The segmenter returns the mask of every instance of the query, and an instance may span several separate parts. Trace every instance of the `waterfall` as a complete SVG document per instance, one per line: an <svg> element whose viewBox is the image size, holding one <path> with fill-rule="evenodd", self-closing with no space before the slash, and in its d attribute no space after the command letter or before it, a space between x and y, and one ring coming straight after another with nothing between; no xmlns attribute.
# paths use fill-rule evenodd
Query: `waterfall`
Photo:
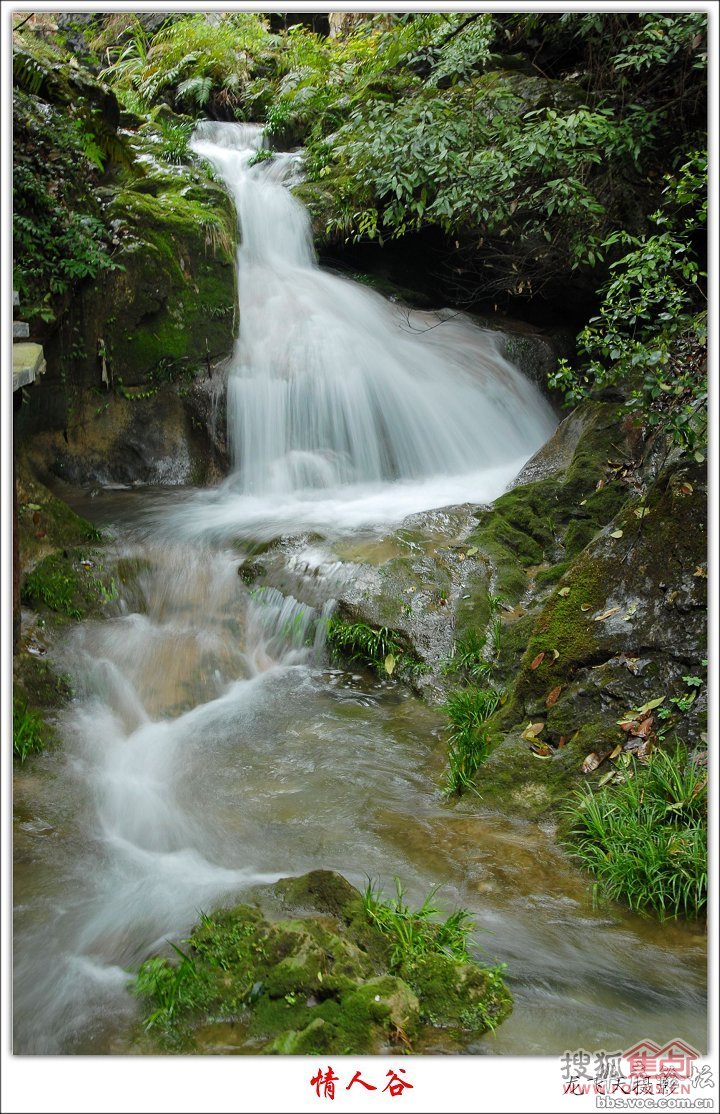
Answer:
<svg viewBox="0 0 720 1114"><path fill-rule="evenodd" d="M307 213L287 189L301 171L297 155L277 155L250 165L261 143L258 127L204 123L193 145L212 162L235 196L242 238L238 261L241 327L230 375L229 417L235 470L221 486L185 497L173 490L171 508L154 506L151 528L139 529L132 503L118 521L128 576L121 576L116 616L77 624L57 644L54 664L72 673L76 696L61 713L62 747L41 757L31 774L16 773L13 1006L15 1053L132 1054L148 1050L136 1037L141 1006L132 990L137 967L150 955L181 945L203 911L258 897L258 886L320 867L338 870L361 888L369 877L402 877L413 902L447 884L514 962L519 987L538 985L519 1032L533 1049L567 1048L578 1031L599 1043L623 1024L616 1048L645 1032L680 1032L700 1046L702 987L675 940L661 946L637 933L638 918L574 912L584 896L540 828L448 808L437 789L439 714L387 680L379 681L318 665L336 578L353 574L324 539L300 539L286 558L280 586L246 587L241 560L262 552L254 540L305 529L341 534L356 525L385 525L420 510L495 498L552 429L554 417L539 393L502 357L495 336L461 317L441 318L405 313L362 286L324 273L314 263ZM602 992L584 993L590 967Z"/></svg>
<svg viewBox="0 0 720 1114"><path fill-rule="evenodd" d="M431 506L466 501L485 502L497 497L531 454L546 440L554 425L553 412L535 387L502 356L497 335L458 315L432 316L407 312L363 285L321 270L314 259L309 215L287 187L299 179L299 156L281 153L257 160L264 140L259 125L207 122L198 125L191 147L210 162L236 201L241 240L238 255L240 328L228 382L228 428L234 471L217 498L186 512L186 523L201 532L229 533L244 525L250 533L262 533L264 525L327 529L393 521Z"/></svg>

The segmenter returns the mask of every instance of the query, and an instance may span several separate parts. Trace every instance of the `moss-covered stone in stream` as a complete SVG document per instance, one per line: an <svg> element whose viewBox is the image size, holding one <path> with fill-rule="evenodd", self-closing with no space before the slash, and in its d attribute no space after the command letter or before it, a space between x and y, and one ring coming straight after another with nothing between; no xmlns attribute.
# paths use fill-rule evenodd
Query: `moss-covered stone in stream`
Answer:
<svg viewBox="0 0 720 1114"><path fill-rule="evenodd" d="M149 1030L180 1051L203 1052L204 1033L211 1027L216 1043L218 1026L226 1023L241 1051L277 1054L378 1054L399 1042L404 1049L428 1027L452 1028L460 1039L471 1040L494 1026L510 1012L511 1000L498 970L486 970L471 962L459 962L437 951L398 970L392 963L392 941L372 923L364 909L362 896L340 876L326 871L315 871L301 878L280 880L266 895L273 906L292 915L269 920L257 907L242 905L205 916L180 951L180 962L155 957L142 965L136 989L147 1005Z"/></svg>
<svg viewBox="0 0 720 1114"><path fill-rule="evenodd" d="M56 620L73 619L77 620L102 615L105 607L117 598L117 588L113 575L105 568L102 551L89 549L70 549L54 553L44 558L26 575L21 588L22 602L40 611L51 611Z"/></svg>
<svg viewBox="0 0 720 1114"><path fill-rule="evenodd" d="M457 964L444 954L421 956L401 968L402 976L418 995L422 1020L432 1026L452 1030L458 1035L467 1030L494 1030L511 1012L512 1000L503 981L501 971L497 969L483 969L474 964Z"/></svg>

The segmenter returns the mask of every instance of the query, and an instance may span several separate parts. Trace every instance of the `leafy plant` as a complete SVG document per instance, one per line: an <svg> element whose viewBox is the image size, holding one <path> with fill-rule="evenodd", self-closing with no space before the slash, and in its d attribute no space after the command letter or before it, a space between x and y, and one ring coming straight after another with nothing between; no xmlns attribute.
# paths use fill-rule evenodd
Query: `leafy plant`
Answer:
<svg viewBox="0 0 720 1114"><path fill-rule="evenodd" d="M477 793L473 781L474 775L487 757L490 745L490 738L484 722L496 711L502 698L502 690L468 688L449 693L445 707L450 723L448 758L445 791L448 795L454 793L460 794L467 789Z"/></svg>
<svg viewBox="0 0 720 1114"><path fill-rule="evenodd" d="M623 783L594 791L586 787L565 809L568 826L567 843L575 859L597 876L601 890L611 898L625 901L637 912L653 912L660 918L701 914L707 901L707 771L690 760L686 748L678 744L674 752L655 751L647 765L633 762Z"/></svg>
<svg viewBox="0 0 720 1114"><path fill-rule="evenodd" d="M143 963L138 972L134 992L140 997L150 999L156 1007L145 1019L145 1028L172 1028L183 1013L201 1008L207 999L207 983L192 958L175 945L171 945L180 958L180 963L173 965L165 958L155 957Z"/></svg>
<svg viewBox="0 0 720 1114"><path fill-rule="evenodd" d="M274 41L263 15L247 12L225 13L215 20L208 20L205 13L184 14L166 23L151 37L138 22L131 37L102 72L101 76L121 88L132 89L147 106L155 104L169 96L176 108L186 108L191 114L212 107L215 113L231 113L239 107L244 90L253 75L258 61Z"/></svg>
<svg viewBox="0 0 720 1114"><path fill-rule="evenodd" d="M187 157L189 141L195 124L191 121L171 121L159 116L155 121L155 125L159 129L161 138L158 152L161 157L172 163L180 163Z"/></svg>
<svg viewBox="0 0 720 1114"><path fill-rule="evenodd" d="M481 681L488 677L492 670L492 665L484 658L485 642L481 639L476 631L470 629L463 638L457 641L453 655L444 665L443 670L446 674L454 674L465 675L475 681Z"/></svg>
<svg viewBox="0 0 720 1114"><path fill-rule="evenodd" d="M40 714L28 708L27 703L16 698L13 702L13 754L22 764L30 754L42 751L45 746L45 725Z"/></svg>
<svg viewBox="0 0 720 1114"><path fill-rule="evenodd" d="M14 208L13 221L14 253L14 282L26 314L52 320L56 301L76 284L117 266L111 257L108 234L95 200L93 166L97 167L100 156L89 148L87 135L79 122L59 109L16 91L14 98L15 126Z"/></svg>
<svg viewBox="0 0 720 1114"><path fill-rule="evenodd" d="M394 634L388 627L374 628L363 622L349 622L338 617L331 617L327 623L327 644L331 654L338 658L357 662L380 671L386 671L386 662L390 656L393 660L393 670L395 661L402 658L404 651Z"/></svg>
<svg viewBox="0 0 720 1114"><path fill-rule="evenodd" d="M707 215L707 152L693 151L677 173L666 175L662 206L650 216L654 231L638 236L616 230L602 241L601 249L605 253L620 245L624 253L610 266L611 279L604 288L600 310L578 336L580 352L588 361L575 370L562 359L549 384L563 391L569 404L573 404L598 389L616 383L628 384L627 409L632 413L641 411L644 424L650 429L661 427L673 442L689 452L703 453L707 438L707 383L704 369L707 323L704 277L694 247L694 239L703 232Z"/></svg>
<svg viewBox="0 0 720 1114"><path fill-rule="evenodd" d="M422 956L440 953L460 963L469 961L468 942L474 927L469 914L466 910L458 910L443 920L437 920L440 912L433 902L437 889L432 890L419 909L411 909L404 899L405 893L400 880L395 878L396 896L394 900L385 900L381 891L369 880L363 895L363 910L369 921L391 940L390 968L396 970Z"/></svg>

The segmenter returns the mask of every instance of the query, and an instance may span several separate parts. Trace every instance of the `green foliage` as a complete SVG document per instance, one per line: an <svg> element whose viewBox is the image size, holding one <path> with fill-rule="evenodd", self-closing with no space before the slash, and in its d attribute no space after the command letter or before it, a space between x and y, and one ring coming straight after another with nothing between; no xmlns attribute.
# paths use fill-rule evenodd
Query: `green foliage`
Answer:
<svg viewBox="0 0 720 1114"><path fill-rule="evenodd" d="M572 405L596 389L620 382L629 386L628 410L641 411L647 428L661 427L677 445L692 453L704 448L707 438L707 383L703 365L707 326L704 279L693 245L698 235L703 235L707 216L707 156L705 151L694 151L675 174L666 175L661 207L650 218L655 231L637 237L623 231L610 234L600 245L605 252L620 246L624 253L610 266L611 278L604 288L600 311L579 335L579 349L588 361L575 371L563 360L549 384L562 390Z"/></svg>
<svg viewBox="0 0 720 1114"><path fill-rule="evenodd" d="M673 753L656 750L646 767L634 761L624 782L595 791L585 788L565 810L569 826L567 844L581 864L596 875L601 889L610 898L626 901L637 912L652 912L660 918L701 914L707 903L707 772L690 760L684 747L678 745Z"/></svg>
<svg viewBox="0 0 720 1114"><path fill-rule="evenodd" d="M204 13L185 14L163 26L151 37L137 20L130 38L100 75L120 89L132 90L148 107L169 96L175 107L197 114L200 110L233 115L240 111L246 88L260 59L275 41L269 32L266 20L260 15L247 12L233 12L210 22Z"/></svg>
<svg viewBox="0 0 720 1114"><path fill-rule="evenodd" d="M50 571L46 570L42 564L28 574L22 586L21 598L24 603L35 606L41 604L58 613L76 619L82 618L82 612L75 602L76 582L73 576L59 569Z"/></svg>
<svg viewBox="0 0 720 1114"><path fill-rule="evenodd" d="M118 591L114 578L108 576L94 560L88 560L83 551L74 548L50 554L43 558L25 578L21 590L21 602L33 607L45 607L59 615L78 620L117 599Z"/></svg>
<svg viewBox="0 0 720 1114"><path fill-rule="evenodd" d="M30 754L42 751L45 746L45 727L44 722L40 714L28 708L27 703L16 698L13 702L13 754L22 764Z"/></svg>
<svg viewBox="0 0 720 1114"><path fill-rule="evenodd" d="M331 617L327 623L327 645L332 655L337 658L359 663L381 672L386 672L386 660L391 656L401 664L405 655L402 647L392 631L386 627L374 628L363 622L349 622L337 617Z"/></svg>
<svg viewBox="0 0 720 1114"><path fill-rule="evenodd" d="M492 688L486 689L468 688L451 692L448 696L445 707L450 723L448 758L449 765L447 773L445 790L447 794L460 794L466 790L477 791L472 780L489 753L490 741L485 722L497 710L503 695L502 690Z"/></svg>
<svg viewBox="0 0 720 1114"><path fill-rule="evenodd" d="M15 145L13 234L14 238L14 282L26 315L52 319L56 300L81 280L94 278L99 272L116 267L111 257L106 229L95 200L93 167L101 160L82 122L54 107L17 91L14 98Z"/></svg>
<svg viewBox="0 0 720 1114"><path fill-rule="evenodd" d="M443 672L449 675L458 675L478 682L488 677L492 670L492 665L484 658L485 642L474 629L470 629L463 638L457 641L453 655L444 665Z"/></svg>
<svg viewBox="0 0 720 1114"><path fill-rule="evenodd" d="M155 122L160 134L161 139L158 151L159 155L167 161L173 163L181 163L187 156L189 143L195 124L191 121L171 121L159 116Z"/></svg>
<svg viewBox="0 0 720 1114"><path fill-rule="evenodd" d="M172 966L166 958L154 957L141 964L136 980L135 992L138 996L150 1000L156 1007L145 1019L146 1030L155 1027L172 1029L183 1013L195 1011L204 1005L208 994L207 982L191 957L172 944L180 959L180 963Z"/></svg>
<svg viewBox="0 0 720 1114"><path fill-rule="evenodd" d="M436 920L440 911L433 903L436 889L429 894L419 909L412 910L404 900L404 892L400 880L395 878L396 896L394 900L385 899L380 890L369 880L363 895L363 910L370 923L391 941L390 970L397 971L421 957L436 954L441 954L459 963L467 962L470 958L468 951L468 942L474 927L467 910L457 910L443 921Z"/></svg>

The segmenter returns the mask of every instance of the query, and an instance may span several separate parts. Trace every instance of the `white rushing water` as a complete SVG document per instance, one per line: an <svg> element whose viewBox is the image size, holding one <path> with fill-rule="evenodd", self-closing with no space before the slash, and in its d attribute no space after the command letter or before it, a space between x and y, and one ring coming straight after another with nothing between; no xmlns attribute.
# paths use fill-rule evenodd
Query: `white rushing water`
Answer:
<svg viewBox="0 0 720 1114"><path fill-rule="evenodd" d="M537 389L501 355L499 337L460 316L419 314L404 310L360 284L320 270L315 261L308 213L287 188L298 178L299 156L283 154L252 164L263 139L259 126L206 122L197 129L191 146L211 163L236 202L241 234L238 262L240 329L228 383L228 428L234 471L221 490L187 505L180 519L188 533L224 537L242 530L254 535L308 528L332 531L399 521L408 514L451 503L490 501L499 495L533 452L547 439L555 423L552 411Z"/></svg>
<svg viewBox="0 0 720 1114"><path fill-rule="evenodd" d="M557 1052L569 1047L614 1047L645 1033L667 1040L678 1032L701 1045L702 984L697 959L702 945L679 935L674 952L663 936L628 915L608 917L591 910L586 886L542 832L447 807L437 787L443 774L438 715L399 688L341 674L317 665L324 628L317 611L272 588L248 591L238 574L237 537L259 538L311 528L334 533L393 522L430 507L493 500L550 433L555 419L540 395L500 354L496 336L459 317L442 322L405 314L366 288L320 271L314 263L307 215L286 187L299 170L296 156L281 156L249 166L260 140L257 127L206 123L192 142L224 178L237 203L242 239L238 262L241 328L229 382L229 423L235 471L219 488L174 501L126 558L133 566L112 621L80 624L67 638L59 665L72 673L78 693L63 719L63 746L16 773L15 964L15 1052L136 1052L131 1033L138 1008L130 989L139 962L171 940L182 940L202 910L245 898L254 885L320 867L339 870L361 888L367 873L390 887L397 873L418 903L439 884L449 905L466 905L490 935L489 958L507 960L516 979L516 1013L497 1038L501 1051ZM588 970L598 986L586 991Z"/></svg>

